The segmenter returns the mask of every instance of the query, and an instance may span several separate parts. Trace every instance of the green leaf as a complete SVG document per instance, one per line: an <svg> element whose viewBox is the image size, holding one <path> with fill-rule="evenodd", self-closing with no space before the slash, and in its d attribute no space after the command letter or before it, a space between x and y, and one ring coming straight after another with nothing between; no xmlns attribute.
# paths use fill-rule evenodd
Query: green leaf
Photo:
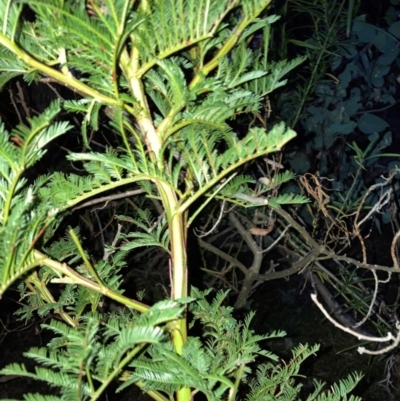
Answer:
<svg viewBox="0 0 400 401"><path fill-rule="evenodd" d="M379 117L373 114L369 113L365 113L358 119L357 124L358 127L363 133L368 134L372 134L375 132L379 132L377 133L384 131L389 125L386 121Z"/></svg>

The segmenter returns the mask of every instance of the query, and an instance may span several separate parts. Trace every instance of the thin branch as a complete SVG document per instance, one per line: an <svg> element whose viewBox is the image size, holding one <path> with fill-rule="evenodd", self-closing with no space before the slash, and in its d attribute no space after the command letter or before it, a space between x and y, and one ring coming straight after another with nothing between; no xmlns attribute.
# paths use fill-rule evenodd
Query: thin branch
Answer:
<svg viewBox="0 0 400 401"><path fill-rule="evenodd" d="M339 255L334 254L336 253L330 252L325 249L324 253L328 256L321 258L320 259L320 260L327 259L332 259L346 262L347 263L352 264L359 268L362 268L370 270L380 271L384 271L388 273L400 273L400 268L395 266L392 267L374 264L372 264L364 263L350 257Z"/></svg>
<svg viewBox="0 0 400 401"><path fill-rule="evenodd" d="M367 336L363 334L357 332L340 324L330 316L330 315L325 309L322 304L318 301L316 293L312 293L311 298L327 319L336 327L347 333L352 335L360 340L364 340L372 342L377 342L381 343L383 342L394 341L389 346L378 351L371 351L364 348L366 347L359 347L357 351L361 354L365 353L369 354L374 355L382 354L398 346L400 342L400 327L397 323L396 328L398 332L395 338L391 332L388 333L386 337L379 337Z"/></svg>
<svg viewBox="0 0 400 401"><path fill-rule="evenodd" d="M240 222L237 216L232 212L230 213L229 214L229 218L231 222L232 222L239 234L244 240L247 244L251 251L255 256L258 254L262 254L262 250L254 239L252 235Z"/></svg>
<svg viewBox="0 0 400 401"><path fill-rule="evenodd" d="M382 188L390 183L394 176L397 172L397 168L390 173L388 178L381 176L385 181L380 183L375 184L368 188L361 201L357 209L354 222L354 235L359 238L362 249L363 259L363 263L366 264L367 260L366 249L365 245L364 240L360 232L360 228L362 224L376 212L380 210L384 205L390 201L391 188L382 196L381 196L372 209L359 223L358 221L359 217L365 203L365 201L372 191L378 188Z"/></svg>
<svg viewBox="0 0 400 401"><path fill-rule="evenodd" d="M369 307L368 311L365 317L359 322L354 326L355 328L359 327L365 323L371 314L376 301L376 298L378 293L379 285L379 281L375 270L373 270L371 271L374 277L375 286L373 296L371 301Z"/></svg>
<svg viewBox="0 0 400 401"><path fill-rule="evenodd" d="M123 225L119 224L117 226L117 231L109 249L110 250L106 250L106 246L104 249L104 254L102 259L105 260L107 260L111 254L115 252L114 248L115 248L120 237L122 226Z"/></svg>
<svg viewBox="0 0 400 401"><path fill-rule="evenodd" d="M209 231L204 233L199 234L198 235L196 231L200 232L200 230L194 229L195 235L200 238L207 236L213 232L219 224L223 216L223 214L225 207L226 202L225 199L222 203L220 214L216 222Z"/></svg>
<svg viewBox="0 0 400 401"><path fill-rule="evenodd" d="M289 224L282 232L278 237L269 247L262 251L262 253L266 253L270 251L272 249L274 249L279 242L286 234L286 233L291 227Z"/></svg>
<svg viewBox="0 0 400 401"><path fill-rule="evenodd" d="M138 190L133 190L106 196L94 199L84 203L72 209L72 211L74 211L80 209L100 203L105 202L105 204L103 208L111 201L140 194L145 193L145 191L141 189L136 189Z"/></svg>
<svg viewBox="0 0 400 401"><path fill-rule="evenodd" d="M281 208L274 208L275 213L279 215L285 220L297 231L298 231L301 236L304 240L304 242L308 244L311 248L315 249L320 248L320 244L316 241L314 239L307 231L306 228L301 225L296 221L295 221L291 215Z"/></svg>
<svg viewBox="0 0 400 401"><path fill-rule="evenodd" d="M239 268L245 275L248 274L248 268L238 260L211 244L199 238L198 242L200 246L215 254L228 262L234 266Z"/></svg>
<svg viewBox="0 0 400 401"><path fill-rule="evenodd" d="M398 261L396 254L396 244L400 236L400 231L398 231L394 237L392 241L391 248L391 255L395 269L398 270L400 269Z"/></svg>
<svg viewBox="0 0 400 401"><path fill-rule="evenodd" d="M284 278L294 274L302 271L308 266L318 260L319 256L323 250L323 247L319 247L308 254L301 258L292 265L292 267L276 272L276 271L264 274L261 274L256 277L257 280L264 281L269 281L281 278Z"/></svg>

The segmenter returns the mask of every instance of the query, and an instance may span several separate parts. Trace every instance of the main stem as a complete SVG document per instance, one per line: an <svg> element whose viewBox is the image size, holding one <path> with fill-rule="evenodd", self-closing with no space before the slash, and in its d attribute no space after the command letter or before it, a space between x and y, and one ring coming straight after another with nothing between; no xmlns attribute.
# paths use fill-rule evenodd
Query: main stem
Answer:
<svg viewBox="0 0 400 401"><path fill-rule="evenodd" d="M170 238L171 262L170 261L172 279L171 286L171 299L176 300L187 296L188 290L187 285L187 267L186 244L187 230L185 222L185 212L179 211L179 204L176 192L174 190L173 186L161 181L154 180L163 203L163 207L167 217ZM161 171L165 168L164 161L162 155L163 137L162 132L158 132L152 120L150 110L142 83L138 71L140 64L138 50L133 46L130 56L126 51L121 54L121 68L124 72L130 84L131 90L133 95L138 102L141 110L138 114L134 116L140 127L143 138L149 151L149 155ZM181 319L177 320L172 331L172 339L175 349L178 354L182 354L182 349L187 339L187 322L186 316ZM191 397L191 393L190 388L184 387L177 392L177 401L190 401Z"/></svg>
<svg viewBox="0 0 400 401"><path fill-rule="evenodd" d="M178 200L174 191L168 186L162 183L158 183L157 186L162 199L164 209L167 216L170 237L171 259L170 264L172 277L171 288L171 299L176 300L182 298L187 297L188 293L187 272L187 264L186 243L187 233L185 213L178 212ZM187 339L187 320L185 315L183 318L177 320L171 333L174 346L177 353L181 354L184 345ZM190 388L185 387L177 391L177 401L188 401L192 398Z"/></svg>

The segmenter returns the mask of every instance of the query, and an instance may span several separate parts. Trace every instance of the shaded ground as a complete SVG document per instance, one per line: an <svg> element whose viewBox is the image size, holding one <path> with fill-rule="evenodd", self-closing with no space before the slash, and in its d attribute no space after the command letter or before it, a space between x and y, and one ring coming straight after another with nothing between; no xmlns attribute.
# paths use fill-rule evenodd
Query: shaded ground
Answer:
<svg viewBox="0 0 400 401"><path fill-rule="evenodd" d="M6 326L1 327L0 346L0 367L2 368L11 363L24 363L33 369L31 361L23 357L22 353L28 351L30 348L40 346L43 344L41 335L36 324L32 323L25 327L21 322L15 322L11 321ZM39 392L43 394L51 394L51 390L43 383L34 381L28 378L0 377L0 399L22 399L24 393L31 392ZM3 318L2 323L6 323Z"/></svg>
<svg viewBox="0 0 400 401"><path fill-rule="evenodd" d="M311 300L308 288L304 289L303 294L299 296L303 282L300 277L292 277L289 281L271 282L267 283L256 295L254 307L257 311L258 324L256 329L260 333L267 333L273 330L282 329L287 332L287 338L270 342L267 346L274 352L285 359L289 359L291 355L290 348L301 343L320 344L320 349L316 357L311 358L305 365L302 372L310 381L314 378L330 384L344 378L350 373L355 371L363 373L364 378L357 388L355 394L362 397L366 401L400 400L400 393L392 389L389 393L385 388L385 384L380 382L385 380L386 376L385 367L388 358L371 358L371 356L358 354L356 347L363 345L355 338L334 327L331 323L327 321Z"/></svg>
<svg viewBox="0 0 400 401"><path fill-rule="evenodd" d="M323 319L321 312L313 305L306 288L300 296L302 281L300 277L293 277L288 281L269 282L257 292L252 307L258 312L255 319L256 331L260 334L279 329L287 331L287 338L272 341L263 345L284 359L289 359L291 355L290 349L300 343L321 344L317 357L310 358L303 367L302 373L308 378L303 385L311 391L311 380L315 378L331 384L345 377L350 373L354 371L362 372L365 377L357 389L356 394L360 396L366 401L395 401L400 399L400 394L392 390L390 394L382 384L377 383L386 378L385 366L387 359L380 359L358 354L355 347L360 344L356 339L337 329ZM32 362L22 357L22 353L34 346L41 346L47 343L46 334L38 330L38 324L32 324L25 328L19 323L11 322L8 327L14 331L6 335L5 329L1 328L0 345L0 368L12 362L25 362L32 369ZM0 377L0 398L23 399L23 394L29 392L53 393L45 384L22 378L4 381ZM122 401L134 399L138 401L150 399L134 388L130 388L119 394L115 395L112 388L102 399L108 401L117 400Z"/></svg>

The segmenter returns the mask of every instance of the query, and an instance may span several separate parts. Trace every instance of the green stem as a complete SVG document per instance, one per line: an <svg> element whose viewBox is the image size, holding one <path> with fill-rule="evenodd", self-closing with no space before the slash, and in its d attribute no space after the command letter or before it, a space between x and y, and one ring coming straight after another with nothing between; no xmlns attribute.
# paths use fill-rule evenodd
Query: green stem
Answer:
<svg viewBox="0 0 400 401"><path fill-rule="evenodd" d="M170 193L160 186L159 188L163 201L163 205L167 216L170 233L171 258L172 290L171 298L175 300L187 297L188 292L187 273L187 265L186 246L187 230L185 222L186 220L186 212L177 212L178 204L175 193ZM174 327L171 332L173 344L175 349L178 354L182 354L183 347L187 339L187 324L186 317L174 321ZM187 386L177 391L177 401L189 401L191 398L191 390Z"/></svg>
<svg viewBox="0 0 400 401"><path fill-rule="evenodd" d="M38 291L39 291L39 295L41 299L47 303L54 304L56 303L55 299L49 291L46 284L40 280L36 271L26 280L26 285L31 288L31 283L33 283ZM57 308L55 312L59 314L62 318L65 321L72 327L76 327L77 323L70 315L62 310ZM34 289L33 292L38 293Z"/></svg>
<svg viewBox="0 0 400 401"><path fill-rule="evenodd" d="M134 357L140 352L141 352L144 347L149 344L145 343L137 346L128 353L122 360L109 376L103 381L101 385L91 397L91 401L95 401L100 397L103 392L115 378L119 375L122 370L132 359Z"/></svg>
<svg viewBox="0 0 400 401"><path fill-rule="evenodd" d="M151 390L146 392L146 395L150 396L152 398L157 401L171 401L166 397L162 395L162 394L157 391L153 390ZM144 387L144 383L142 382L139 382L135 383L137 387L141 388L140 389Z"/></svg>
<svg viewBox="0 0 400 401"><path fill-rule="evenodd" d="M74 198L74 199L66 202L66 206L62 210L71 208L86 200L93 198L97 195L107 191L114 190L120 187L126 186L126 185L141 181L154 181L155 177L151 175L143 174L135 174L133 177L123 178L109 184L103 185L96 189L92 190ZM170 185L166 182L162 182L166 185ZM161 181L161 178L157 178L157 180Z"/></svg>
<svg viewBox="0 0 400 401"><path fill-rule="evenodd" d="M205 202L201 204L201 205L196 211L192 213L190 218L186 226L187 226L188 229L192 223L198 215L215 197L237 174L237 172L235 172L229 177L220 185L218 187L208 198Z"/></svg>
<svg viewBox="0 0 400 401"><path fill-rule="evenodd" d="M228 401L234 401L236 396L237 391L241 382L245 367L245 364L241 364L240 367L237 372L234 387L230 390L229 395Z"/></svg>
<svg viewBox="0 0 400 401"><path fill-rule="evenodd" d="M133 109L119 100L105 95L80 81L72 76L66 75L59 71L37 60L19 47L16 43L7 38L4 34L0 33L0 44L12 52L29 66L37 70L54 79L59 83L73 90L78 92L84 96L90 97L101 103L107 104L108 106L122 107L129 112L133 113Z"/></svg>
<svg viewBox="0 0 400 401"><path fill-rule="evenodd" d="M73 241L77 248L79 253L82 258L85 265L98 284L100 288L104 288L105 286L94 267L92 265L88 258L86 256L78 237L73 229L72 228L69 232L69 233Z"/></svg>
<svg viewBox="0 0 400 401"><path fill-rule="evenodd" d="M142 313L147 311L150 307L138 301L133 300L113 291L107 287L100 287L99 284L81 275L65 264L53 260L44 255L40 251L34 250L34 256L36 260L35 264L49 267L55 271L61 274L62 278L60 279L53 279L51 283L73 284L77 284L89 289L97 292Z"/></svg>
<svg viewBox="0 0 400 401"><path fill-rule="evenodd" d="M176 299L187 296L186 247L186 230L184 222L186 213L182 212L178 212L179 205L176 192L170 185L156 178L154 181L157 186L167 218L170 235L172 282L172 299ZM135 115L137 123L139 124L144 135L144 140L149 151L150 157L162 172L165 168L164 161L162 157L162 151L163 145L162 138L162 134L156 129L151 117L151 113L144 90L142 82L138 73L140 67L139 56L137 49L133 47L130 59L124 52L121 56L121 68L128 80L133 95L138 102L141 108L141 112ZM176 353L181 354L183 346L187 339L186 317L175 321L172 333L172 339ZM177 401L189 401L191 396L190 389L185 387L177 391Z"/></svg>
<svg viewBox="0 0 400 401"><path fill-rule="evenodd" d="M20 182L20 178L22 174L24 171L24 167L21 167L15 170L15 172L14 179L9 188L8 192L8 196L4 204L3 211L3 224L4 226L7 222L11 209L11 205L14 198L17 186Z"/></svg>
<svg viewBox="0 0 400 401"><path fill-rule="evenodd" d="M264 9L269 5L271 1L266 1L258 11L257 9L257 15L251 16L247 16L243 14L243 19L238 25L236 29L211 60L199 70L198 74L194 77L189 86L190 90L191 89L196 86L200 81L205 79L211 71L215 69L219 64L221 59L227 55L234 47L245 30ZM232 1L230 5L216 25L218 26L222 21L222 19L239 3L236 1Z"/></svg>

